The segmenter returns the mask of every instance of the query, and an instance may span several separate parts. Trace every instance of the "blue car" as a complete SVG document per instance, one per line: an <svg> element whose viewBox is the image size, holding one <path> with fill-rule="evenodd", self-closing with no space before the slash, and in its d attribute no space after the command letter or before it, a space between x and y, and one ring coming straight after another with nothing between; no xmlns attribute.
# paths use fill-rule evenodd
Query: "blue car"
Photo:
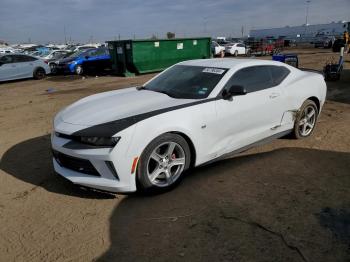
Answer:
<svg viewBox="0 0 350 262"><path fill-rule="evenodd" d="M54 71L58 73L60 72L65 73L74 73L80 75L87 73L99 73L107 69L110 69L112 65L111 58L109 52L107 48L93 48L95 49L80 50L65 58L55 62L56 66Z"/></svg>

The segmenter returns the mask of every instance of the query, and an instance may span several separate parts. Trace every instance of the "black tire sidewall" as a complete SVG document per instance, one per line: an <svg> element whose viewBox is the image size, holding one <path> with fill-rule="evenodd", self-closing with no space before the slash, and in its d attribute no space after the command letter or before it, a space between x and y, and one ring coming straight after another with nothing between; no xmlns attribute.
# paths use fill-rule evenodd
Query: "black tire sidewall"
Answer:
<svg viewBox="0 0 350 262"><path fill-rule="evenodd" d="M78 75L83 75L84 74L84 70L83 65L77 65L75 69L75 73ZM78 68L82 68L81 69L80 73L78 73Z"/></svg>
<svg viewBox="0 0 350 262"><path fill-rule="evenodd" d="M186 170L190 167L191 157L190 149L188 144L185 139L181 136L177 134L170 133L166 133L159 136L150 142L144 150L139 160L137 168L136 176L138 188L144 192L168 190L174 187L180 183ZM151 154L156 147L165 142L174 142L180 145L184 151L186 160L184 169L179 178L172 184L168 186L164 187L159 187L152 184L149 179L147 173L147 168L148 160Z"/></svg>
<svg viewBox="0 0 350 262"><path fill-rule="evenodd" d="M319 111L317 106L315 102L311 100L306 100L302 105L297 115L294 125L293 133L293 137L297 139L301 139L306 138L312 135L315 129L317 124L317 120L319 115ZM306 136L302 136L300 133L299 127L299 123L301 119L302 115L302 113L306 107L311 106L309 105L313 106L316 112L316 117L314 126L311 132Z"/></svg>
<svg viewBox="0 0 350 262"><path fill-rule="evenodd" d="M46 72L44 68L40 67L39 67L35 69L33 75L34 79L39 80L45 78L46 74ZM43 76L39 75L38 76L38 72L41 72L39 71L43 72Z"/></svg>

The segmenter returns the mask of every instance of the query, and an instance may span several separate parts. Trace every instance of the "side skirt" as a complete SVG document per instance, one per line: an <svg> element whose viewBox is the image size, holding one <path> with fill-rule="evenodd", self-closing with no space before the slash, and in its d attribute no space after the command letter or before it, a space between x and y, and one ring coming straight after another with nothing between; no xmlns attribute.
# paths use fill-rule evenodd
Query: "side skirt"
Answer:
<svg viewBox="0 0 350 262"><path fill-rule="evenodd" d="M224 159L228 157L229 156L235 155L243 152L254 147L260 146L266 144L291 133L292 131L292 129L284 131L283 131L263 139L243 147L222 155L218 157L201 164L196 167L199 167L204 166L210 164Z"/></svg>

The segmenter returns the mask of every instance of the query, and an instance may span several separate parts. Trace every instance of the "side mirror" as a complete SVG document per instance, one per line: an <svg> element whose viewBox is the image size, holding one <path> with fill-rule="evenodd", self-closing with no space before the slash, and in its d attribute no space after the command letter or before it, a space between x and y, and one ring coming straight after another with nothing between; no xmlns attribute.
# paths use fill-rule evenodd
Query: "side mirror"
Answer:
<svg viewBox="0 0 350 262"><path fill-rule="evenodd" d="M245 88L245 87L237 85L232 85L228 90L224 90L222 95L224 99L228 100L229 99L233 96L247 95L247 92Z"/></svg>

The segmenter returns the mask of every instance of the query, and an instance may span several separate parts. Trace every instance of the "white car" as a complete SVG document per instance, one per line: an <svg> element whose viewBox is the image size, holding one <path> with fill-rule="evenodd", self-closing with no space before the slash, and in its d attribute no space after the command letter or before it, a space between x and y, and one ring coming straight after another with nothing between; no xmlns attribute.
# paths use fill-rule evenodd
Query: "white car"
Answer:
<svg viewBox="0 0 350 262"><path fill-rule="evenodd" d="M247 50L245 45L241 43L230 43L226 45L225 46L225 53L236 56L240 55L244 55L247 54Z"/></svg>
<svg viewBox="0 0 350 262"><path fill-rule="evenodd" d="M225 47L218 44L217 42L213 41L211 43L212 52L214 56L218 56L223 55L221 54L225 52Z"/></svg>
<svg viewBox="0 0 350 262"><path fill-rule="evenodd" d="M233 152L239 152L259 143L291 133L297 138L304 138L312 133L326 96L326 85L321 74L303 71L280 62L251 59L209 59L187 61L174 65L140 87L135 87L101 93L84 98L67 107L57 114L54 120L54 131L51 138L53 153L53 163L55 171L75 184L113 192L130 192L139 189L148 190L168 188L178 183L186 170L221 158Z"/></svg>
<svg viewBox="0 0 350 262"><path fill-rule="evenodd" d="M67 54L71 52L70 51L64 50L54 50L52 51L47 54L44 54L46 55L40 57L40 59L47 61L49 60L56 59L56 60L63 57Z"/></svg>
<svg viewBox="0 0 350 262"><path fill-rule="evenodd" d="M20 79L26 78L43 79L46 75L50 73L50 67L43 61L35 57L27 55L21 54L9 54L1 55L0 53L0 81L4 81Z"/></svg>
<svg viewBox="0 0 350 262"><path fill-rule="evenodd" d="M16 53L15 52L15 50L11 48L0 48L0 54Z"/></svg>

